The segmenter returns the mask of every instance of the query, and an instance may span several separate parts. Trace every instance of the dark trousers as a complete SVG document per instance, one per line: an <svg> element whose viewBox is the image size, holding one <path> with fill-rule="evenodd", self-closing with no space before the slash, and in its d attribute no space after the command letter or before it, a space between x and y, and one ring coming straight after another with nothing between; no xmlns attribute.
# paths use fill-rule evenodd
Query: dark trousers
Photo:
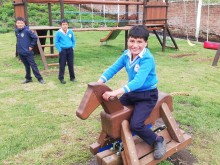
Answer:
<svg viewBox="0 0 220 165"><path fill-rule="evenodd" d="M121 103L125 106L133 106L134 108L134 110L130 120L130 128L132 132L134 132L147 143L152 146L155 141L157 136L148 126L144 124L144 121L148 118L157 102L158 98L158 92L157 88L152 90L141 92L131 92L123 94L120 98Z"/></svg>
<svg viewBox="0 0 220 165"><path fill-rule="evenodd" d="M38 80L39 80L43 79L38 69L37 65L34 60L34 55L32 54L28 54L30 55L19 55L21 60L23 63L25 67L26 73L26 74L25 78L29 80L31 80L32 79L31 74L31 68L33 72L33 73Z"/></svg>
<svg viewBox="0 0 220 165"><path fill-rule="evenodd" d="M62 50L59 54L59 73L58 78L59 80L63 80L64 79L65 67L67 62L69 73L70 79L75 79L74 66L74 52L72 48L67 48L69 49L62 49Z"/></svg>

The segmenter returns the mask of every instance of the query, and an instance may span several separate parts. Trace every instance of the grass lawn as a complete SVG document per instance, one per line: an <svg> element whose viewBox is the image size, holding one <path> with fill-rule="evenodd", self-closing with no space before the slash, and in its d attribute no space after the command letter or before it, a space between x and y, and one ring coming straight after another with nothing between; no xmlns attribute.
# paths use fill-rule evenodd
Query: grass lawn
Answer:
<svg viewBox="0 0 220 165"><path fill-rule="evenodd" d="M25 72L23 65L15 56L15 37L14 33L0 34L0 106L0 128L1 132L0 137L0 164L85 164L94 157L89 150L89 145L96 141L98 135L101 129L99 114L102 109L100 107L86 120L81 120L75 116L75 112L80 102L89 82L97 81L102 72L118 58L124 47L124 36L123 32L114 41L109 41L107 45L101 46L99 39L106 36L109 32L77 32L76 35L77 43L75 51L75 69L77 82L73 83L69 82L68 69L66 68L65 78L68 84L62 85L58 80L58 68L52 67L47 70L43 70L43 65L40 56L36 56L36 61L46 82L45 86L41 84L33 77L34 83L20 84L24 78ZM187 44L186 40L176 40L180 50L167 49L162 53L159 43L152 34L149 41L149 48L154 56L156 61L159 80L158 87L161 91L173 94L174 109L173 113L181 128L193 136L193 143L187 148L197 160L196 164L203 165L207 164L217 165L220 161L220 151L218 146L220 146L220 86L220 68L211 66L216 50L203 49L201 42L192 47ZM127 82L125 71L122 71L107 84L114 90ZM170 164L167 160L160 164Z"/></svg>

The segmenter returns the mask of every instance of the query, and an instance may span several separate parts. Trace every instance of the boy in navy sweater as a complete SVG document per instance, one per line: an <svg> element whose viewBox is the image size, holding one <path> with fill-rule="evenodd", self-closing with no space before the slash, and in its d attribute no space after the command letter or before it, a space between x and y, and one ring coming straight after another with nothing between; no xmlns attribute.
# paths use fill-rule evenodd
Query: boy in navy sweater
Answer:
<svg viewBox="0 0 220 165"><path fill-rule="evenodd" d="M17 17L16 20L16 27L15 34L17 38L16 49L16 50L19 55L19 56L25 67L26 73L25 80L21 83L25 84L26 83L32 82L31 71L32 68L33 73L38 80L41 84L45 84L45 82L42 77L38 69L37 65L34 60L34 58L33 47L36 45L37 41L37 37L31 30L30 31L26 25L25 27L25 22L24 18L20 17Z"/></svg>
<svg viewBox="0 0 220 165"><path fill-rule="evenodd" d="M141 25L133 27L130 31L128 37L127 43L128 47L113 65L108 68L101 76L98 82L103 83L107 82L111 78L124 67L128 75L128 83L122 87L118 89L112 91L108 91L103 94L103 98L108 101L110 97L115 97L121 94L120 101L124 106L133 106L134 110L130 120L130 129L134 132L146 142L150 145L154 146L154 159L161 159L166 151L166 144L164 139L161 135L160 137L144 124L144 122L149 116L157 102L158 98L158 94L157 85L158 79L156 73L156 68L153 56L151 54L148 48L146 48L149 34L145 26Z"/></svg>
<svg viewBox="0 0 220 165"><path fill-rule="evenodd" d="M59 52L59 73L58 78L63 85L64 83L65 85L66 81L64 81L64 76L66 63L67 63L69 71L70 81L74 82L75 81L74 64L74 53L75 43L76 45L74 34L72 30L68 29L68 21L65 19L64 19L60 21L60 23L61 29L58 30L55 35L55 46Z"/></svg>

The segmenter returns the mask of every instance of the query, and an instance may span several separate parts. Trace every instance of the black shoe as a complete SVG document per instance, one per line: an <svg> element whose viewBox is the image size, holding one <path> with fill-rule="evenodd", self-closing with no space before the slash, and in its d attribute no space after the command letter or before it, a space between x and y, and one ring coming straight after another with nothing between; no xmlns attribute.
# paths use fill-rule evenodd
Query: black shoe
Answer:
<svg viewBox="0 0 220 165"><path fill-rule="evenodd" d="M21 83L24 84L28 83L33 82L32 79L26 79Z"/></svg>
<svg viewBox="0 0 220 165"><path fill-rule="evenodd" d="M76 81L75 78L71 78L70 81L75 82Z"/></svg>
<svg viewBox="0 0 220 165"><path fill-rule="evenodd" d="M37 81L39 81L39 83L44 84L46 84L44 80L42 79Z"/></svg>
<svg viewBox="0 0 220 165"><path fill-rule="evenodd" d="M166 152L166 143L164 139L164 137L162 142L154 142L154 159L158 160L162 158Z"/></svg>
<svg viewBox="0 0 220 165"><path fill-rule="evenodd" d="M66 84L66 81L62 80L59 81L63 84Z"/></svg>

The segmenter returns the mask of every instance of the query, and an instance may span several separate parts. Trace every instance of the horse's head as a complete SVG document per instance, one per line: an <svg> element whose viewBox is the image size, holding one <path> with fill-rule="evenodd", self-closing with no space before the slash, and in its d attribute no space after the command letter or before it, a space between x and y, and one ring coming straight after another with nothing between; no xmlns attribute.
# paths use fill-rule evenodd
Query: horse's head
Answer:
<svg viewBox="0 0 220 165"><path fill-rule="evenodd" d="M117 98L112 101L105 101L102 97L103 93L106 91L111 91L111 89L107 86L105 84L94 82L90 82L92 83L89 83L86 91L76 112L76 115L83 120L88 118L93 111L101 104L104 109L105 112L110 114L123 108L123 106L122 106Z"/></svg>

